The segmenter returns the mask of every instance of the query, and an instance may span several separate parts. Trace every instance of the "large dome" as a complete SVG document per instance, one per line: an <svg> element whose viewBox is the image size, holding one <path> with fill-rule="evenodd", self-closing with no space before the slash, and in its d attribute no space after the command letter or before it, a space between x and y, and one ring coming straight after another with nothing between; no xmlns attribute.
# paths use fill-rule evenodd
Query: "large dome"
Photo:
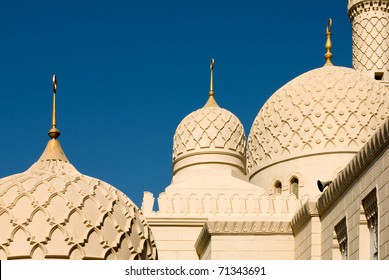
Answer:
<svg viewBox="0 0 389 280"><path fill-rule="evenodd" d="M58 140L52 139L41 158L25 172L7 177L0 180L0 259L48 259L52 258L69 259L156 259L156 251L154 239L142 213L128 197L112 186L100 180L82 174L75 169L65 157L49 156L61 150Z"/></svg>
<svg viewBox="0 0 389 280"><path fill-rule="evenodd" d="M157 252L155 242L150 229L142 213L128 197L112 186L100 180L82 174L74 168L65 155L58 140L60 133L56 127L56 79L54 74L53 79L53 87L54 91L52 127L48 133L51 138L39 160L25 172L0 179L0 259L121 259L125 260L136 259L157 259Z"/></svg>
<svg viewBox="0 0 389 280"><path fill-rule="evenodd" d="M247 166L250 177L267 166L283 161L304 156L332 152L357 152L377 130L380 125L388 118L389 104L386 89L382 84L354 70L348 68L331 66L324 66L301 75L288 83L272 95L260 111L254 121L248 139Z"/></svg>

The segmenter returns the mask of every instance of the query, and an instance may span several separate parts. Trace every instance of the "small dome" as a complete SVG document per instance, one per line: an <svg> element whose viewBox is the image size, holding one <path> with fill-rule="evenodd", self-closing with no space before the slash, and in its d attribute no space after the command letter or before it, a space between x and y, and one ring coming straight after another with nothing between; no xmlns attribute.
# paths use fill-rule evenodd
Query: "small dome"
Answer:
<svg viewBox="0 0 389 280"><path fill-rule="evenodd" d="M246 140L243 126L237 117L227 110L220 108L216 102L214 97L213 82L213 77L214 59L212 59L210 66L210 88L208 101L203 108L193 112L184 118L178 126L174 135L173 148L173 175L180 170L190 166L197 166L200 164L220 164L233 166L245 174L245 146Z"/></svg>
<svg viewBox="0 0 389 280"><path fill-rule="evenodd" d="M331 152L357 152L377 130L382 123L388 118L389 104L386 89L382 84L354 70L344 67L326 66L308 72L301 75L288 83L272 95L262 108L255 119L248 138L247 166L248 172L252 174L265 167L284 160L309 155Z"/></svg>
<svg viewBox="0 0 389 280"><path fill-rule="evenodd" d="M173 152L173 165L182 159L192 155L225 153L237 157L241 163L241 167L244 167L245 141L245 135L243 126L237 117L227 110L223 109L218 106L207 106L193 112L184 118L176 130L174 135Z"/></svg>

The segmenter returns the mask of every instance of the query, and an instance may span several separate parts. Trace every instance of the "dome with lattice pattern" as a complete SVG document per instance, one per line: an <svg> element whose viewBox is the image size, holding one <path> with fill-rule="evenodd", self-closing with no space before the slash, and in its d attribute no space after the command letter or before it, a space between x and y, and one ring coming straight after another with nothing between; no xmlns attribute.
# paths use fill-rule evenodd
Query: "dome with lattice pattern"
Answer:
<svg viewBox="0 0 389 280"><path fill-rule="evenodd" d="M326 66L305 73L291 81L274 93L261 109L254 121L248 139L247 164L248 172L252 174L266 167L282 161L303 156L333 152L357 152L377 130L382 123L388 118L389 104L386 88L378 82L354 70L348 68L331 66Z"/></svg>
<svg viewBox="0 0 389 280"><path fill-rule="evenodd" d="M77 171L67 159L62 150L58 140L52 138L40 159L25 172L0 179L0 259L149 259L157 258L156 246L150 229L142 213L128 197L112 186L100 180L84 175Z"/></svg>
<svg viewBox="0 0 389 280"><path fill-rule="evenodd" d="M216 103L212 106L206 106L193 112L184 118L178 126L174 135L173 152L173 164L175 171L185 166L188 158L197 158L190 162L190 164L198 163L213 162L225 163L235 165L244 171L245 165L245 135L243 126L237 117L229 111L219 107ZM222 155L229 156L228 159Z"/></svg>

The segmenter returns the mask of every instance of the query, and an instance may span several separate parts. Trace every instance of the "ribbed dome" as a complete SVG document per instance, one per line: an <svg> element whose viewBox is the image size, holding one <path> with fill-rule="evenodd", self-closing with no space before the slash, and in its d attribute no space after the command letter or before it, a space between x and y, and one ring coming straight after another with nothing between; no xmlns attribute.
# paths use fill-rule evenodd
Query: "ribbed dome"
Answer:
<svg viewBox="0 0 389 280"><path fill-rule="evenodd" d="M233 114L227 110L223 109L218 106L207 106L193 112L184 118L176 130L174 135L173 152L173 165L182 159L191 155L223 153L232 155L237 158L242 162L242 166L244 169L245 137L244 129L238 118Z"/></svg>
<svg viewBox="0 0 389 280"><path fill-rule="evenodd" d="M291 81L274 93L265 104L256 117L252 126L248 140L247 167L250 174L260 169L280 161L307 155L338 151L357 152L376 131L388 116L389 108L388 98L385 87L378 82L354 70L342 67L327 66L305 73Z"/></svg>
<svg viewBox="0 0 389 280"><path fill-rule="evenodd" d="M112 186L100 180L81 174L66 159L57 139L51 139L41 158L25 172L4 178L0 180L0 259L30 258L35 259L55 258L66 259L156 259L156 248L152 234L141 212L127 196Z"/></svg>

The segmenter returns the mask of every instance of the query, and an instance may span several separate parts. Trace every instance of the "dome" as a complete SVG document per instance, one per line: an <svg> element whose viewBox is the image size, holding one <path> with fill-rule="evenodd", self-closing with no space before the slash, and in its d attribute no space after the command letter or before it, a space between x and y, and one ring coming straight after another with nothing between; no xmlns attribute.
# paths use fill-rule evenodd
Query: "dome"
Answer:
<svg viewBox="0 0 389 280"><path fill-rule="evenodd" d="M188 157L203 154L216 154L220 153L229 154L235 157L244 164L245 138L244 128L238 118L230 112L217 106L207 107L207 106L193 112L184 118L176 130L174 135L173 154L173 165L181 160Z"/></svg>
<svg viewBox="0 0 389 280"><path fill-rule="evenodd" d="M359 72L348 68L332 66L326 66L305 73L291 81L274 93L264 105L254 120L248 139L247 166L250 177L262 169L279 162L309 155L338 152L342 153L347 152L356 153L377 130L382 123L387 119L388 115L389 104L386 89L383 85Z"/></svg>
<svg viewBox="0 0 389 280"><path fill-rule="evenodd" d="M232 166L238 170L238 172L245 173L245 161L246 138L243 126L237 117L229 111L221 108L217 104L214 97L213 84L213 75L214 59L212 59L210 67L211 73L211 80L208 100L204 107L191 113L183 119L176 129L173 140L173 175L184 168L192 166L198 166L201 164L220 164Z"/></svg>
<svg viewBox="0 0 389 280"><path fill-rule="evenodd" d="M245 174L245 146L246 140L243 126L237 117L229 111L219 107L214 98L213 83L213 71L214 61L212 58L210 67L211 75L209 98L204 107L193 112L184 118L178 126L175 132L173 142L173 175L184 168L201 164L221 164L233 166Z"/></svg>
<svg viewBox="0 0 389 280"><path fill-rule="evenodd" d="M25 172L7 177L0 180L0 220L1 230L0 259L29 258L37 259L50 258L73 259L120 259L155 258L155 246L152 234L141 212L127 196L112 186L100 180L84 175L77 171L71 163L64 159L42 157ZM58 140L53 139L49 144L60 148Z"/></svg>
<svg viewBox="0 0 389 280"><path fill-rule="evenodd" d="M157 255L154 239L150 229L142 213L128 197L116 188L98 179L81 174L67 159L58 140L59 132L56 128L55 109L53 119L53 127L49 132L51 139L40 159L25 172L0 179L0 259L148 259L156 259Z"/></svg>

